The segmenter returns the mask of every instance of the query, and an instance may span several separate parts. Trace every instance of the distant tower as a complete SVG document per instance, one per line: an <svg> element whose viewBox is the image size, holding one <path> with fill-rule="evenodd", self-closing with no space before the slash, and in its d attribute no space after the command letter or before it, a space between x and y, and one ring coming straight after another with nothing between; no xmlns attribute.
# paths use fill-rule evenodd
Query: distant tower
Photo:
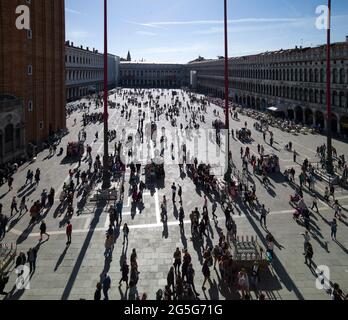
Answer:
<svg viewBox="0 0 348 320"><path fill-rule="evenodd" d="M132 61L131 58L130 51L128 51L127 57L127 61L130 61L128 62Z"/></svg>

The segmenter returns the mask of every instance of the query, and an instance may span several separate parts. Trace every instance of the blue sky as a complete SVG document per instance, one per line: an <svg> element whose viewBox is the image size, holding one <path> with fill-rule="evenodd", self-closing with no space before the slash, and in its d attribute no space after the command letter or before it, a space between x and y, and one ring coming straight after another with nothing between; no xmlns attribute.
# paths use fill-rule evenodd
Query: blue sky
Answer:
<svg viewBox="0 0 348 320"><path fill-rule="evenodd" d="M215 58L219 55L223 55L223 0L108 0L108 13L109 52L124 57L130 49L133 61L143 59L150 62L170 62L185 63L196 58L200 55L206 58ZM323 44L326 40L326 32L315 27L317 5L327 4L327 0L228 0L229 35L229 56L238 56L273 50L289 48L302 45L307 46ZM103 51L103 0L65 0L66 10L66 39L73 41L75 45L83 45ZM348 31L348 0L332 0L332 41L344 41Z"/></svg>

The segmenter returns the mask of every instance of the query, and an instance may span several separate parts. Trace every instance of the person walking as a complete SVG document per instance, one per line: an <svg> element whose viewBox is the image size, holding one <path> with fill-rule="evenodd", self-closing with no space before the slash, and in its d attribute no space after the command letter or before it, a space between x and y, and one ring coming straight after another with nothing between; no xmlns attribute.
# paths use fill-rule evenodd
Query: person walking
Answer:
<svg viewBox="0 0 348 320"><path fill-rule="evenodd" d="M27 260L29 263L30 270L30 274L34 273L36 269L37 250L36 248L35 248L30 248L28 252L27 253Z"/></svg>
<svg viewBox="0 0 348 320"><path fill-rule="evenodd" d="M317 213L319 213L318 204L318 199L316 195L313 197L313 203L311 209L313 211L315 207Z"/></svg>
<svg viewBox="0 0 348 320"><path fill-rule="evenodd" d="M49 234L47 232L47 227L45 221L42 221L40 227L40 240L39 240L41 243L43 235L45 235L48 237L47 241L49 238L50 237Z"/></svg>
<svg viewBox="0 0 348 320"><path fill-rule="evenodd" d="M8 184L9 190L10 192L13 188L12 185L14 180L12 176L9 176L8 179Z"/></svg>
<svg viewBox="0 0 348 320"><path fill-rule="evenodd" d="M14 209L15 210L17 214L19 211L17 207L17 201L16 197L13 197L13 199L11 205L11 218L13 214Z"/></svg>
<svg viewBox="0 0 348 320"><path fill-rule="evenodd" d="M308 268L312 268L312 265L313 261L312 263L313 253L314 255L313 250L313 248L310 242L308 242L305 254L305 264L309 266L310 267ZM308 264L309 261L309 265Z"/></svg>
<svg viewBox="0 0 348 320"><path fill-rule="evenodd" d="M180 268L182 262L181 257L181 253L179 248L177 248L173 255L173 257L174 263L173 263L175 274L179 274Z"/></svg>
<svg viewBox="0 0 348 320"><path fill-rule="evenodd" d="M35 177L35 182L38 187L40 180L40 173L41 175L40 169L37 169L35 175L34 179Z"/></svg>
<svg viewBox="0 0 348 320"><path fill-rule="evenodd" d="M265 208L265 205L263 204L260 211L260 223L262 227L263 223L265 228L267 227L266 224L266 216L268 215L269 211L268 209L268 212Z"/></svg>
<svg viewBox="0 0 348 320"><path fill-rule="evenodd" d="M172 190L172 202L175 203L176 193L177 188L176 187L174 182L171 188Z"/></svg>
<svg viewBox="0 0 348 320"><path fill-rule="evenodd" d="M169 288L172 287L172 291L174 294L175 290L175 277L174 266L172 266L169 271L167 277L167 285Z"/></svg>
<svg viewBox="0 0 348 320"><path fill-rule="evenodd" d="M25 213L29 211L28 210L26 203L26 198L24 195L21 200L20 207L20 216L25 209Z"/></svg>
<svg viewBox="0 0 348 320"><path fill-rule="evenodd" d="M337 220L335 219L333 219L330 225L331 227L331 238L334 240L336 240L337 228Z"/></svg>
<svg viewBox="0 0 348 320"><path fill-rule="evenodd" d="M202 286L202 290L204 291L206 290L205 285L208 280L210 283L210 277L209 260L207 259L206 258L203 264L202 271L204 278L204 280Z"/></svg>
<svg viewBox="0 0 348 320"><path fill-rule="evenodd" d="M104 272L103 277L104 278L102 284L103 290L104 300L109 300L108 291L110 290L111 286L111 280L110 276L106 273L105 274Z"/></svg>
<svg viewBox="0 0 348 320"><path fill-rule="evenodd" d="M127 224L128 223L125 223L123 229L123 244L124 246L127 239L127 246L128 244L129 228Z"/></svg>
<svg viewBox="0 0 348 320"><path fill-rule="evenodd" d="M191 287L193 291L197 298L200 295L196 290L194 283L195 271L193 268L192 263L190 263L187 270L187 274L186 276L187 280L187 284Z"/></svg>
<svg viewBox="0 0 348 320"><path fill-rule="evenodd" d="M122 274L122 277L119 282L119 287L123 286L122 285L122 282L125 282L128 290L129 286L129 265L128 265L126 260L124 260L122 266L121 270Z"/></svg>
<svg viewBox="0 0 348 320"><path fill-rule="evenodd" d="M182 204L182 188L180 184L178 190L178 195L180 199L180 204Z"/></svg>
<svg viewBox="0 0 348 320"><path fill-rule="evenodd" d="M297 153L295 149L293 152L293 159L294 163L297 163Z"/></svg>
<svg viewBox="0 0 348 320"><path fill-rule="evenodd" d="M308 245L308 243L310 243L311 238L309 232L306 230L304 234L302 234L304 237L304 251L303 255L305 255L306 254L306 250Z"/></svg>
<svg viewBox="0 0 348 320"><path fill-rule="evenodd" d="M184 223L185 213L183 208L181 204L179 211L179 225L181 230L183 230L184 226Z"/></svg>
<svg viewBox="0 0 348 320"><path fill-rule="evenodd" d="M96 290L94 294L94 301L99 301L101 300L101 296L102 284L99 282L96 287Z"/></svg>
<svg viewBox="0 0 348 320"><path fill-rule="evenodd" d="M71 244L72 230L72 225L70 221L68 221L66 229L67 241L67 243L65 244L69 245Z"/></svg>

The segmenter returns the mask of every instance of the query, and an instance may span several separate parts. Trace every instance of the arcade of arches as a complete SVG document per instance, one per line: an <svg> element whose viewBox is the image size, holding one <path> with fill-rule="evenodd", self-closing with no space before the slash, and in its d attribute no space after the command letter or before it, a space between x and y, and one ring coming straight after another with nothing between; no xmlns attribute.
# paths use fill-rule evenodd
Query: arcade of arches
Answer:
<svg viewBox="0 0 348 320"><path fill-rule="evenodd" d="M20 100L12 96L0 96L0 163L4 163L13 159L23 154L25 149L24 137L24 126L22 122L22 116L23 108L22 104Z"/></svg>

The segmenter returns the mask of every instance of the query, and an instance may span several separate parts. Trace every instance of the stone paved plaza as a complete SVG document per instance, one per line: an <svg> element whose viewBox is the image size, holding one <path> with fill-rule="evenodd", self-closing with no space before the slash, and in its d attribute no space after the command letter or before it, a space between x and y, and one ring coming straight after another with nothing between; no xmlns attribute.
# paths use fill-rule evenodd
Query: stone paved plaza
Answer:
<svg viewBox="0 0 348 320"><path fill-rule="evenodd" d="M128 248L122 248L122 229L114 246L112 263L108 264L104 258L105 233L109 224L108 212L109 204L104 205L88 202L80 214L72 218L73 231L72 244L67 248L65 231L66 221L57 208L59 204L59 195L64 182L68 180L68 171L78 165L63 160L67 143L76 140L82 125L82 112L77 111L67 119L69 134L63 138L61 145L64 149L64 155L48 158L48 150L39 154L35 163L23 165L14 176L13 190L9 192L7 183L0 188L0 201L3 205L3 212L9 216L11 201L15 195L20 199L26 193L28 206L40 198L41 190L53 187L56 191L55 205L43 213L50 238L39 246L36 271L30 282L30 289L11 293L5 299L41 300L46 299L91 300L103 269L108 271L112 281L109 299L125 299L125 286L118 288L118 282L121 278L120 265L125 255L129 259L132 248L137 248L140 275L138 290L140 294L147 292L149 299L155 299L156 290L164 288L175 248L188 248L193 260L193 266L196 272L195 283L201 299L239 299L238 293L225 290L219 286L219 274L211 268L212 284L207 286L206 293L202 291L203 276L201 271L203 259L200 245L192 242L189 221L185 221L185 232L181 233L175 210L171 201L171 186L174 181L183 187L183 200L186 218L195 207L203 208L203 194L186 174L181 176L178 165L167 165L164 188L144 191L144 208L133 210L129 197L125 196L123 211L123 222L129 223L130 231ZM266 226L276 239L275 258L267 274L261 275L260 289L265 293L268 299L286 300L291 299L331 299L327 292L316 288L316 275L304 264L303 239L304 228L292 219L293 208L289 205L289 197L294 191L281 175L271 176L271 186L265 190L258 177L251 175L256 185L258 198L270 211ZM338 188L335 195L343 207L343 219L338 224L337 241L331 240L329 223L334 217L333 209L320 199L319 204L320 214L312 214L312 243L314 251L314 261L316 265L327 265L330 269L330 281L338 283L346 293L348 288L348 242L347 227L348 191ZM293 162L292 154L283 149L290 140L299 154L297 162L301 163L306 157L312 162L317 162L316 147L325 143L325 137L318 135L293 135L273 128L275 140L274 148L265 143L261 134L253 128L254 119L240 115L240 121L231 120L231 128L241 129L247 121L254 140L250 147L253 153L257 153L257 144L264 144L266 153L274 153L280 157L281 172L293 166L299 173L300 165ZM18 220L16 215L9 223L9 229L2 243L16 243L20 252L27 252L29 248L36 246L39 240L39 224L28 229L30 217L28 212ZM264 247L267 232L259 223L258 214L237 202L234 217L239 236L255 236ZM110 129L116 129L119 138L123 128L136 130L138 122L138 107L131 107L134 111L130 122L120 116L120 109L110 109L109 121ZM86 127L87 143L93 147L92 155L103 154L102 125L95 124ZM218 224L211 223L209 245L217 245L220 232L226 233L223 210L218 206ZM22 189L28 168L34 170L41 168L41 184L35 189ZM220 121L224 121L223 110L212 104L208 109L205 122L201 129L212 129L212 122L217 119L213 113L214 109L219 110ZM240 171L242 163L239 153L242 143L232 138L233 162ZM168 222L164 225L160 219L160 203L164 194L168 200ZM334 145L339 153L348 157L347 143L335 140ZM9 292L15 287L16 275L14 270L4 291ZM157 127L171 128L170 124L162 114ZM317 181L316 190L322 195L327 185L321 181ZM161 97L160 104L170 104L169 91ZM128 168L124 179L127 196L130 173ZM117 103L124 104L122 97L112 95L111 99ZM305 190L305 201L311 206L312 196ZM144 107L147 121L151 121L149 109ZM178 124L185 123L185 116L181 114ZM86 170L88 164L82 161L82 169ZM99 130L99 139L95 141L95 134ZM109 149L114 150L114 140ZM76 117L78 125L73 125Z"/></svg>

